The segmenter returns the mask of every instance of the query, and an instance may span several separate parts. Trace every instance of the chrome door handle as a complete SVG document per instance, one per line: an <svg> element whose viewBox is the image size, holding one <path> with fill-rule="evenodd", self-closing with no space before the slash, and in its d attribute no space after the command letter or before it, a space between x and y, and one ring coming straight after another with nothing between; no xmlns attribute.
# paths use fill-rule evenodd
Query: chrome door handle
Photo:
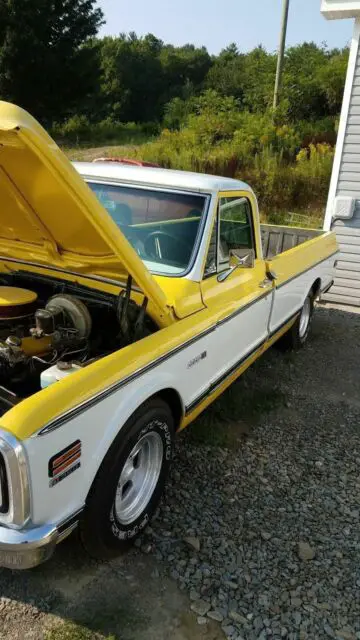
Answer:
<svg viewBox="0 0 360 640"><path fill-rule="evenodd" d="M260 282L259 286L260 288L264 288L271 287L272 285L272 280L266 278L261 282Z"/></svg>

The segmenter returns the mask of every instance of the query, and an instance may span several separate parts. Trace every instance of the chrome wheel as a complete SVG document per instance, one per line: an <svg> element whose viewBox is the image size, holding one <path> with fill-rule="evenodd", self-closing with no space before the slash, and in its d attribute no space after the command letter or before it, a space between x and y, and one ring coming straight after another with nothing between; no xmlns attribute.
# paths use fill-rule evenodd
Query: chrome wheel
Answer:
<svg viewBox="0 0 360 640"><path fill-rule="evenodd" d="M300 338L304 338L308 329L311 315L311 302L309 297L307 297L304 304L301 314L299 324L299 334Z"/></svg>
<svg viewBox="0 0 360 640"><path fill-rule="evenodd" d="M125 525L129 525L136 521L146 508L155 490L161 471L163 460L164 449L162 440L159 434L154 431L150 431L139 440L133 448L123 467L117 487L114 508L116 516L120 524Z"/></svg>

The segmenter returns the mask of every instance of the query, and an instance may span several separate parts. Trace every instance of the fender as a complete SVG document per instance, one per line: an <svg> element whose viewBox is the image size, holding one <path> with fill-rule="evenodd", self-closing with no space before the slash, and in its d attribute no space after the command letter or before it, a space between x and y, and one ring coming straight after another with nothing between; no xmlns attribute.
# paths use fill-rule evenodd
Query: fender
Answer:
<svg viewBox="0 0 360 640"><path fill-rule="evenodd" d="M168 371L154 371L142 378L141 384L137 381L117 391L104 400L78 414L55 430L43 435L34 435L23 442L27 457L32 489L32 520L36 525L44 521L62 521L82 507L103 459L117 436L130 417L146 400L166 389L173 389L180 399L183 415L185 402L176 382L176 372ZM55 486L49 486L48 468L49 460L77 440L81 442L80 468Z"/></svg>

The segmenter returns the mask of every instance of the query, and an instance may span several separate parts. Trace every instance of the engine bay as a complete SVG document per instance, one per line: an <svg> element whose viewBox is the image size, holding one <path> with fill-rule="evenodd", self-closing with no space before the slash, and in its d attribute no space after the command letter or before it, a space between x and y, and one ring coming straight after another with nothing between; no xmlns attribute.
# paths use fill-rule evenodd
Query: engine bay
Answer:
<svg viewBox="0 0 360 640"><path fill-rule="evenodd" d="M116 296L79 285L30 273L18 272L0 277L0 413L3 413L23 399L59 380L76 370L157 330L156 326L146 312L147 298L140 307L131 298L132 281L130 276L125 288Z"/></svg>

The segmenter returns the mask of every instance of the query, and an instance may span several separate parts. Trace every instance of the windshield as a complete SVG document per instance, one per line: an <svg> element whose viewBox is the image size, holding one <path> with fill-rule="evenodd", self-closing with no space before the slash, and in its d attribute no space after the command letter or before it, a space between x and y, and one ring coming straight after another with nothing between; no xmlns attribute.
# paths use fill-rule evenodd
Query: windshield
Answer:
<svg viewBox="0 0 360 640"><path fill-rule="evenodd" d="M205 196L182 193L167 192L130 187L107 185L102 183L88 182L90 187L150 271L166 275L176 275L186 271L190 263L199 232L200 224L204 211L206 200Z"/></svg>

